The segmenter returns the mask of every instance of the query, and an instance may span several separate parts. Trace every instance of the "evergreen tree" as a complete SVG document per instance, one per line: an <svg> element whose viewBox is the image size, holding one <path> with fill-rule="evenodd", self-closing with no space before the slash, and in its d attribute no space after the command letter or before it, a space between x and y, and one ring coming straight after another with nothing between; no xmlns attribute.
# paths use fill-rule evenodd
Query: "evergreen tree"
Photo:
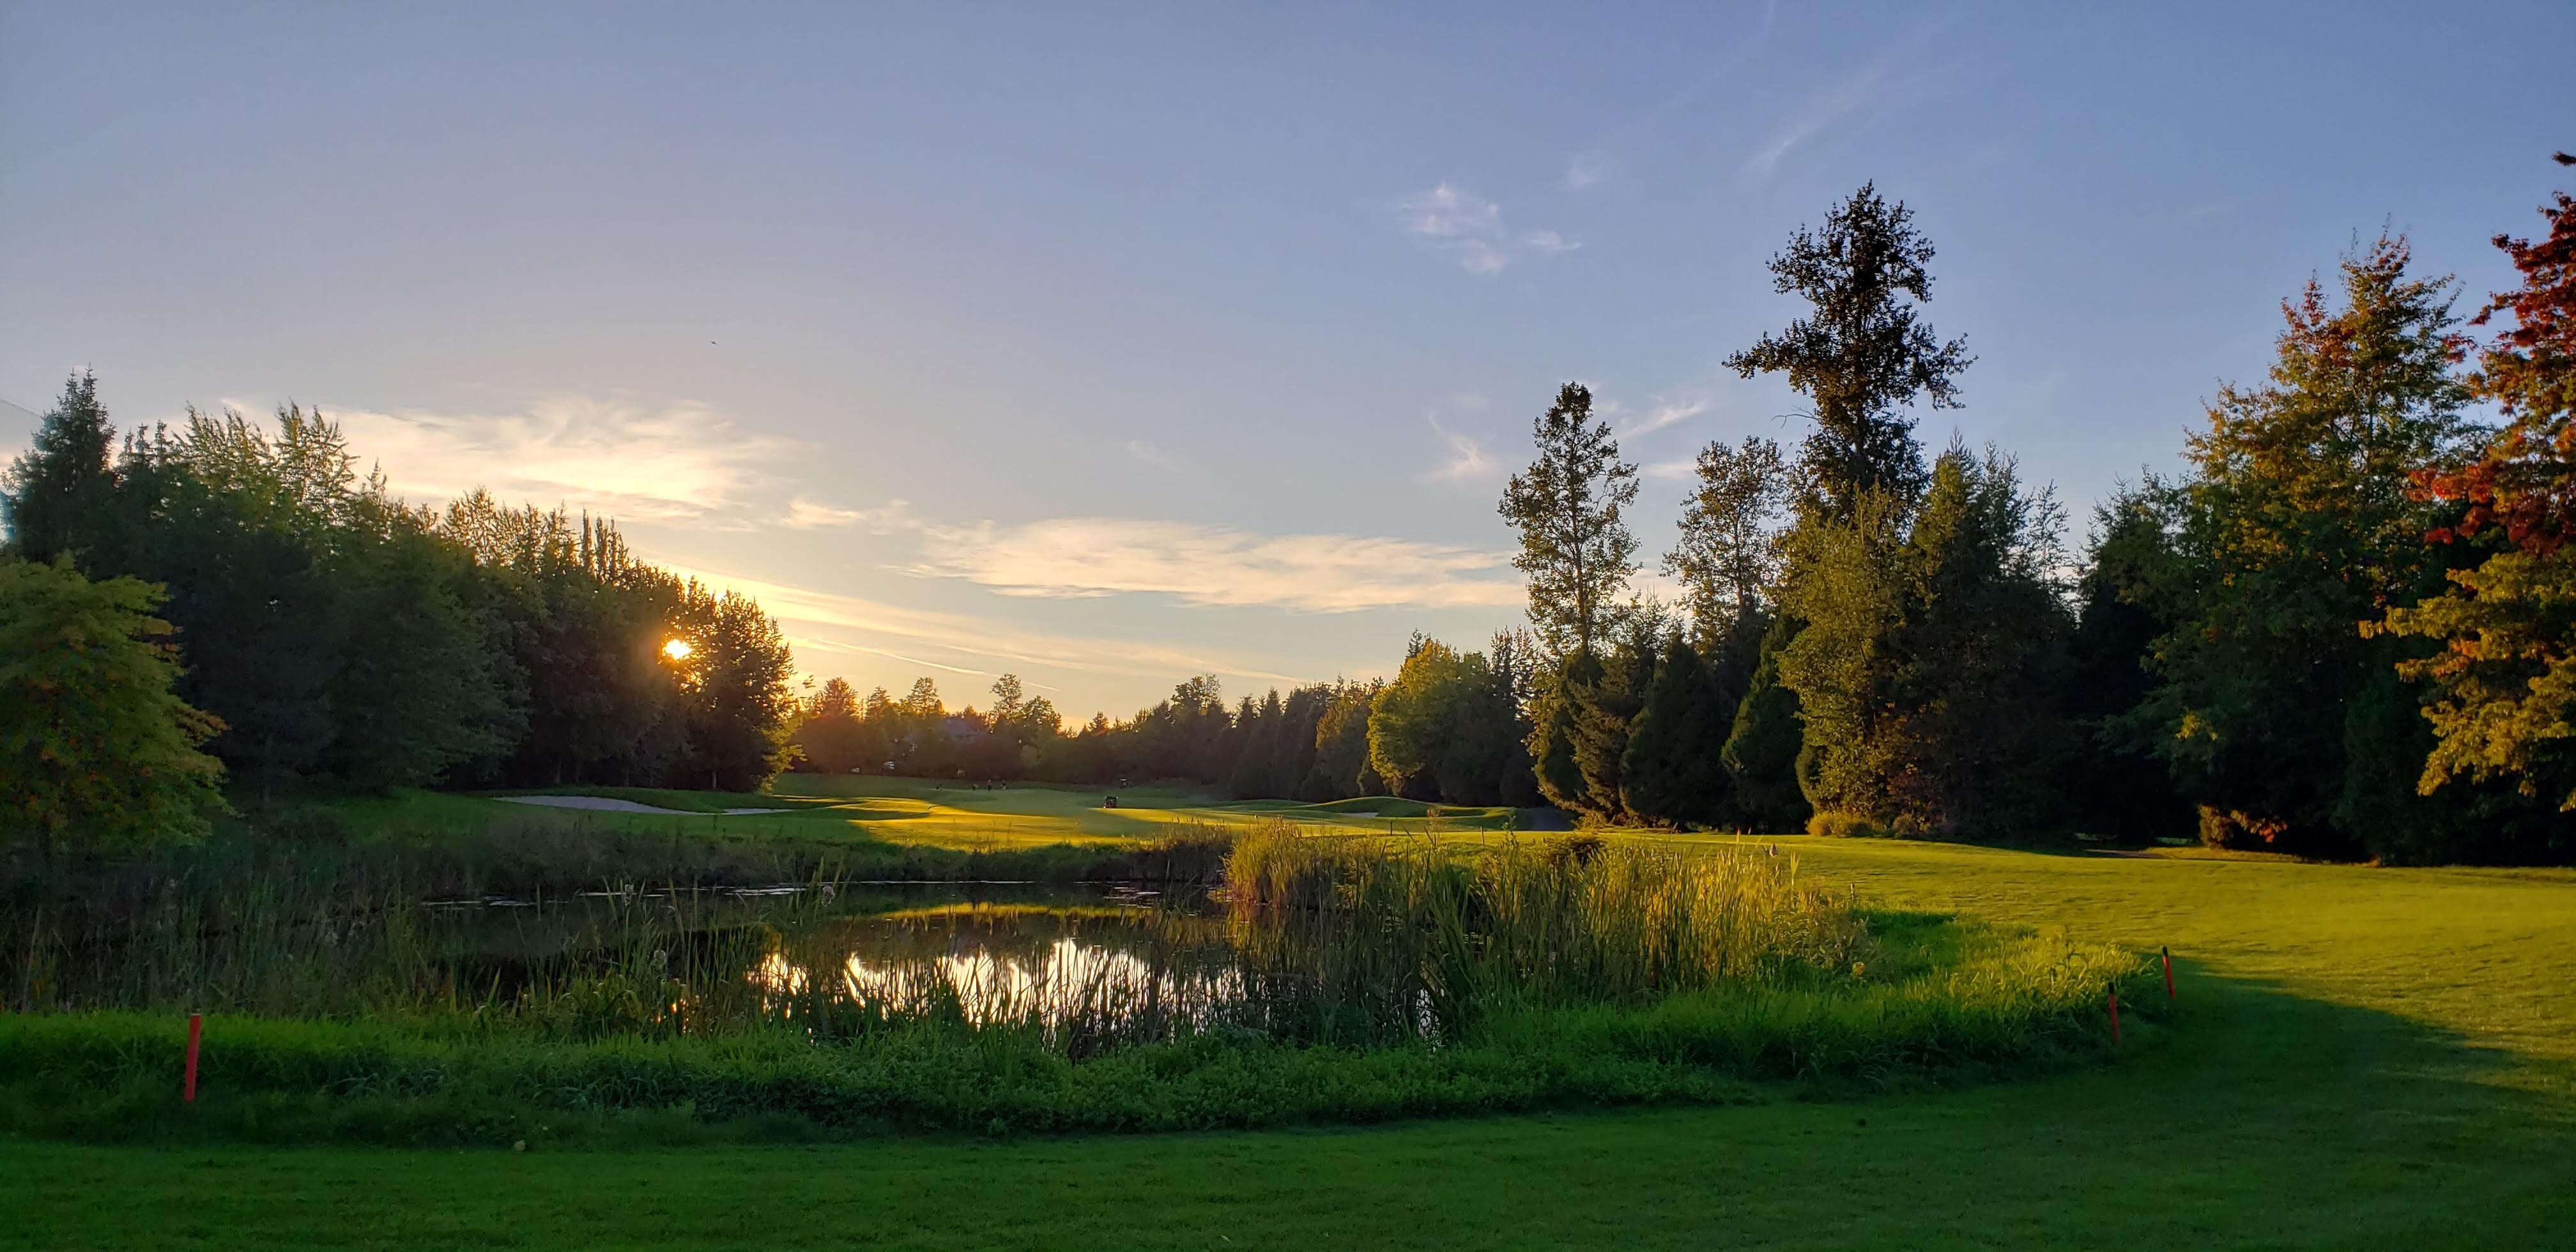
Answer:
<svg viewBox="0 0 2576 1252"><path fill-rule="evenodd" d="M2456 470L2467 452L2466 391L2450 369L2462 345L2451 310L2450 281L2411 276L2406 242L2384 237L2339 267L2340 306L2317 280L2284 308L2285 326L2268 384L2223 387L2209 411L2209 428L2189 439L2183 542L2201 590L2181 624L2158 643L2155 690L2122 725L2136 743L2154 748L2205 811L2205 833L2218 840L2256 838L2306 852L2349 852L2407 836L2391 822L2446 820L2430 807L2404 817L2383 803L2361 804L2370 782L2355 770L2351 736L2366 727L2404 724L2372 717L2359 701L2376 676L2409 656L2401 641L2364 638L2355 625L2439 592L2444 580L2444 554L2422 540L2443 519L2409 482L2411 473ZM2408 732L2416 741L2366 753L2372 761L2421 760L2432 741L2421 726Z"/></svg>
<svg viewBox="0 0 2576 1252"><path fill-rule="evenodd" d="M1786 832L1803 828L1812 810L1800 785L1799 762L1804 750L1804 732L1796 692L1780 680L1780 660L1800 631L1801 623L1784 616L1774 618L1762 634L1746 693L1740 701L1720 755L1732 778L1733 819L1758 832Z"/></svg>
<svg viewBox="0 0 2576 1252"><path fill-rule="evenodd" d="M1889 709L1892 658L1885 644L1904 617L1907 570L1903 504L1885 491L1863 493L1857 513L1845 520L1811 516L1791 537L1791 561L1797 572L1784 587L1784 607L1803 627L1779 655L1778 680L1795 693L1804 742L1796 767L1800 785L1810 805L1819 812L1850 814L1884 825L1895 817L1881 730Z"/></svg>
<svg viewBox="0 0 2576 1252"><path fill-rule="evenodd" d="M1593 690L1603 680L1603 668L1593 653L1585 649L1557 661L1541 678L1533 708L1527 749L1537 789L1547 804L1571 812L1596 812L1585 772L1577 758L1578 725Z"/></svg>
<svg viewBox="0 0 2576 1252"><path fill-rule="evenodd" d="M1270 796L1270 776L1283 709L1275 688L1261 703L1246 697L1236 718L1234 760L1229 772L1229 788L1237 798L1257 798Z"/></svg>
<svg viewBox="0 0 2576 1252"><path fill-rule="evenodd" d="M1320 684L1306 684L1293 689L1283 703L1266 795L1284 798L1301 798L1307 778L1313 773L1318 755L1319 724L1332 699L1332 687Z"/></svg>
<svg viewBox="0 0 2576 1252"><path fill-rule="evenodd" d="M1731 779L1720 757L1732 719L1719 716L1720 693L1692 643L1676 634L1663 643L1655 674L1633 722L1620 768L1623 806L1639 820L1670 827L1719 825L1730 811Z"/></svg>
<svg viewBox="0 0 2576 1252"><path fill-rule="evenodd" d="M29 450L0 475L0 532L5 532L5 553L41 562L91 546L96 528L109 509L116 483L111 460L116 433L97 397L95 377L86 371L69 379L55 406L42 420Z"/></svg>
<svg viewBox="0 0 2576 1252"><path fill-rule="evenodd" d="M2053 579L2061 560L2058 512L2049 492L2024 493L2013 462L1990 449L1981 460L1955 445L1938 460L1904 552L1902 618L1883 641L1886 709L1865 752L1889 793L1889 807L1899 829L1930 832L2029 833L2062 813L2054 779L2067 756L2068 734L2058 715L2058 689L2069 620Z"/></svg>
<svg viewBox="0 0 2576 1252"><path fill-rule="evenodd" d="M1572 702L1571 743L1573 764L1582 778L1583 793L1576 809L1606 821L1621 821L1631 816L1624 802L1623 767L1633 721L1652 682L1659 652L1658 624L1642 617L1629 620L1624 636L1606 658L1599 681L1571 688Z"/></svg>
<svg viewBox="0 0 2576 1252"><path fill-rule="evenodd" d="M2189 832L2194 822L2191 808L2159 758L2117 731L2118 722L2144 702L2153 684L2147 667L2157 639L2174 629L2187 610L2190 570L2178 549L2180 498L2175 489L2151 476L2135 488L2123 488L2096 510L2094 528L2078 589L2078 614L2070 644L2064 709L2082 747L2066 765L2065 785L2076 830L2140 841Z"/></svg>
<svg viewBox="0 0 2576 1252"><path fill-rule="evenodd" d="M1488 653L1491 682L1487 697L1487 719L1501 731L1490 739L1498 802L1519 809L1543 804L1529 748L1534 727L1527 713L1537 694L1539 655L1534 637L1524 628L1497 631L1490 641Z"/></svg>

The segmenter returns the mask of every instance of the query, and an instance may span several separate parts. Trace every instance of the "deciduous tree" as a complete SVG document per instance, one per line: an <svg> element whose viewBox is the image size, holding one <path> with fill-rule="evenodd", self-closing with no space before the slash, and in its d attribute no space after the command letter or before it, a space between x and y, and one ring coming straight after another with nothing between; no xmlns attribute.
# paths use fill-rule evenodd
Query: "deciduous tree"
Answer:
<svg viewBox="0 0 2576 1252"><path fill-rule="evenodd" d="M208 831L208 814L222 810L220 764L198 748L220 728L214 719L185 703L172 690L179 668L168 623L152 615L162 596L158 589L128 577L91 582L60 555L51 563L0 560L0 835L32 840L49 847L71 844L109 848L194 839Z"/></svg>
<svg viewBox="0 0 2576 1252"><path fill-rule="evenodd" d="M1589 651L1625 619L1627 611L1619 598L1634 571L1637 543L1623 516L1638 491L1635 467L1622 462L1607 421L1592 418L1590 391L1578 383L1566 383L1552 406L1532 423L1536 454L1531 464L1510 480L1499 509L1519 533L1521 546L1512 563L1528 577L1528 620L1554 656Z"/></svg>

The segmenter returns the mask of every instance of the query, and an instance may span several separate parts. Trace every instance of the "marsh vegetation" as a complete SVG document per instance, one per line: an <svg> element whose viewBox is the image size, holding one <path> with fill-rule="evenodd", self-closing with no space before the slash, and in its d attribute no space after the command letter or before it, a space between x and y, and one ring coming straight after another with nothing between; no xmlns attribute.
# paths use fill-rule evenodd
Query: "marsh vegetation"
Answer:
<svg viewBox="0 0 2576 1252"><path fill-rule="evenodd" d="M2144 983L2134 954L1862 907L1850 888L1801 873L1795 858L1756 844L1687 856L1592 840L1457 840L1320 833L1273 819L1172 841L1223 858L1213 893L1179 876L1132 884L872 883L822 875L750 889L622 882L515 897L423 891L394 864L323 875L253 858L197 864L120 894L50 896L22 870L0 957L2 1120L16 1128L83 1137L240 1136L468 1143L590 1136L1181 1128L1352 1120L1577 1104L1758 1099L1771 1083L1864 1087L1963 1078L1988 1067L2048 1065L2101 1052L2105 986ZM202 1102L183 1111L172 1079L185 1014L208 1012Z"/></svg>

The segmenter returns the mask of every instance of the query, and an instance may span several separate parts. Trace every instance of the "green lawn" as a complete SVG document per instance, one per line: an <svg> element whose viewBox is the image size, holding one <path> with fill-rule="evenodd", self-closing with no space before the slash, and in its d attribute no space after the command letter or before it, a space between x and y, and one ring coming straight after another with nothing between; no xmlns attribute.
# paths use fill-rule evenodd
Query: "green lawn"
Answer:
<svg viewBox="0 0 2576 1252"><path fill-rule="evenodd" d="M1107 791L1021 784L993 790L904 778L791 774L780 777L770 792L754 794L572 786L481 796L403 790L390 796L332 799L326 805L353 829L469 829L501 821L589 826L659 835L684 834L723 841L882 842L974 851L997 851L1056 845L1091 846L1157 839L1191 823L1237 825L1271 818L1355 833L1396 834L1452 833L1468 838L1505 830L1515 821L1513 809L1440 806L1384 797L1312 805L1277 801L1230 802L1165 786L1118 790L1115 810L1102 805ZM569 810L505 803L503 794L600 796L688 812L686 816ZM722 815L728 808L779 808L777 813Z"/></svg>
<svg viewBox="0 0 2576 1252"><path fill-rule="evenodd" d="M2576 1216L2576 876L2565 872L2387 870L2173 856L2056 855L1923 844L1782 839L1809 871L1854 880L1878 902L2065 927L2080 936L2175 948L2187 1011L2164 1044L2104 1069L2014 1084L1844 1102L1451 1121L1361 1129L975 1143L907 1139L857 1145L531 1154L244 1148L112 1149L0 1140L0 1246L901 1247L1730 1247L2568 1247ZM1027 821L1085 822L1079 794ZM979 811L944 795L911 797L965 814Z"/></svg>

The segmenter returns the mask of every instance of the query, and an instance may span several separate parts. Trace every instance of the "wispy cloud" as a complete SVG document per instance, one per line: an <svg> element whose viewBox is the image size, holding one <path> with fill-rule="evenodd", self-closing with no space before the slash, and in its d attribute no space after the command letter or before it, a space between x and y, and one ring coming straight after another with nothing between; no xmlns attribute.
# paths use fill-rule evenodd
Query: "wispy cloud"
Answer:
<svg viewBox="0 0 2576 1252"><path fill-rule="evenodd" d="M647 552L645 558L718 590L732 590L754 597L795 641L800 668L815 673L818 657L836 654L879 656L960 673L984 674L1025 667L1041 667L1087 673L1162 678L1172 675L1207 672L1268 682L1296 683L1316 676L1282 674L1227 656L1143 641L1070 636L1034 631L975 615L920 609L802 587L669 560Z"/></svg>
<svg viewBox="0 0 2576 1252"><path fill-rule="evenodd" d="M798 447L788 441L740 430L725 416L702 404L557 397L541 400L516 413L443 414L412 410L381 412L323 406L323 413L342 427L353 453L382 467L396 493L419 500L445 500L482 486L501 498L590 509L642 520L692 519L745 507L776 465ZM255 413L271 407L227 400L227 406Z"/></svg>
<svg viewBox="0 0 2576 1252"><path fill-rule="evenodd" d="M1712 403L1706 397L1685 401L1658 399L1644 415L1621 425L1620 433L1623 438L1635 438L1671 427L1707 411Z"/></svg>
<svg viewBox="0 0 2576 1252"><path fill-rule="evenodd" d="M860 511L820 504L798 496L790 501L786 513L778 519L775 524L788 529L815 529L853 526L863 517Z"/></svg>
<svg viewBox="0 0 2576 1252"><path fill-rule="evenodd" d="M1767 180L1792 151L1834 126L1878 104L1888 92L1897 62L1893 55L1885 55L1847 75L1822 94L1811 98L1796 112L1773 130L1771 137L1746 165L1748 172Z"/></svg>
<svg viewBox="0 0 2576 1252"><path fill-rule="evenodd" d="M1452 431L1443 426L1435 415L1430 417L1430 424L1450 449L1443 460L1424 475L1431 481L1459 482L1479 480L1490 477L1500 468L1498 463L1488 452L1482 438L1462 432Z"/></svg>
<svg viewBox="0 0 2576 1252"><path fill-rule="evenodd" d="M1581 248L1580 243L1552 230L1515 229L1506 225L1499 204L1444 181L1427 191L1399 198L1390 207L1399 230L1475 274L1496 274L1524 256L1552 255Z"/></svg>
<svg viewBox="0 0 2576 1252"><path fill-rule="evenodd" d="M894 499L874 508L856 509L821 504L802 497L792 498L785 513L768 523L786 529L849 528L884 535L920 528L921 522L904 499Z"/></svg>
<svg viewBox="0 0 2576 1252"><path fill-rule="evenodd" d="M1609 163L1604 155L1597 153L1581 153L1570 159L1559 183L1561 188L1568 191L1580 191L1596 185L1603 181L1609 173Z"/></svg>
<svg viewBox="0 0 2576 1252"><path fill-rule="evenodd" d="M1126 449L1130 456L1142 464L1168 472L1182 472L1182 467L1178 460L1149 440L1135 439L1127 442Z"/></svg>
<svg viewBox="0 0 2576 1252"><path fill-rule="evenodd" d="M1514 606L1524 600L1522 584L1510 570L1508 554L1391 538L1341 535L1260 535L1219 527L1149 519L1086 517L924 531L925 557L911 573L966 579L1007 596L1094 598L1122 594L1158 594L1192 607L1272 607L1323 614L1393 607L1438 608Z"/></svg>

